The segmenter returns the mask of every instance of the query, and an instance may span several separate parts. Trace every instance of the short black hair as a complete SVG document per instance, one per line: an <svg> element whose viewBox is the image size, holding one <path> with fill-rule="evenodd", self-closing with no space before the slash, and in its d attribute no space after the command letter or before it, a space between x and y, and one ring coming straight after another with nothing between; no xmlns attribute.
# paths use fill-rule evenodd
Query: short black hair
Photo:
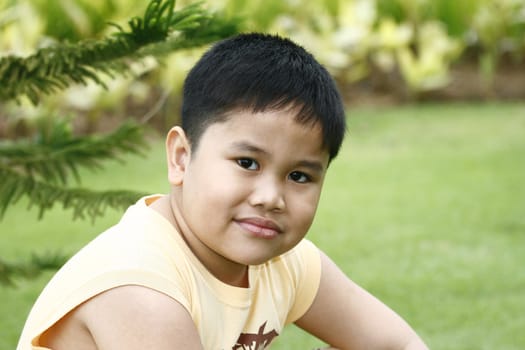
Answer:
<svg viewBox="0 0 525 350"><path fill-rule="evenodd" d="M183 89L182 125L192 146L196 150L201 136L208 126L214 123L226 120L230 111L248 109L255 113L273 109L292 108L297 112L296 121L306 124L320 124L323 132L323 145L328 151L330 160L336 156L341 146L346 129L345 115L342 100L334 81L326 69L306 50L288 39L273 35L257 33L245 33L220 41L211 47L200 59L191 70L186 78Z"/></svg>

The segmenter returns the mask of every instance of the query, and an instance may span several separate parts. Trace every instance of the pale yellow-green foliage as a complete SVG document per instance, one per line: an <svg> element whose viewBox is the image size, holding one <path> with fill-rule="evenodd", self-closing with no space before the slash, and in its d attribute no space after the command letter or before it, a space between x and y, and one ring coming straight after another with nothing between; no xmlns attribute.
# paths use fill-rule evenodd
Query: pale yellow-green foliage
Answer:
<svg viewBox="0 0 525 350"><path fill-rule="evenodd" d="M409 91L417 92L444 87L448 84L450 66L461 54L467 42L449 34L445 25L437 20L424 18L425 9L434 4L431 0L397 0L399 5L407 15L401 22L389 16L379 16L377 0L313 0L309 1L291 0L207 0L204 6L229 16L243 17L244 31L261 31L280 34L291 38L309 50L341 81L355 82L370 75L372 65L385 73L399 72ZM49 44L57 38L45 37L46 17L44 0L22 0L16 1L0 0L0 54L28 55L36 47ZM111 8L106 0L56 0L55 4L62 12L75 33L86 36L99 35L92 13L98 13L107 22L123 23L126 19L142 11L146 2L138 0L113 0ZM525 23L525 0L483 0L473 17L472 26L465 34L491 47L504 44L525 46L525 36L521 42L498 40L505 34L509 24L502 22ZM74 87L54 96L48 103L69 106L83 110L90 110L105 106L117 105L126 96L141 100L148 96L148 84L131 78L106 79L110 89L104 90L100 86ZM152 59L136 66L135 77L149 72L156 84L175 94L179 92L186 74L205 48L177 52L164 58L159 71L159 62ZM176 3L179 8L195 2L191 0L180 0ZM107 25L104 34L113 29Z"/></svg>
<svg viewBox="0 0 525 350"><path fill-rule="evenodd" d="M28 0L21 0L15 5L7 7L7 1L5 0L0 2L0 27L1 31L0 40L0 52L4 55L9 54L22 55L24 56L29 54L44 41L42 35L44 28L44 24L42 18Z"/></svg>
<svg viewBox="0 0 525 350"><path fill-rule="evenodd" d="M406 22L398 23L388 17L378 18L375 0L319 0L306 2L293 0L283 1L268 0L263 1L211 0L206 3L212 8L223 11L231 15L242 15L245 19L246 31L259 30L288 36L310 51L338 78L351 82L365 78L370 72L371 64L375 64L387 74L397 69L402 75L409 89L415 91L439 88L447 84L450 64L461 52L462 45L457 39L453 39L439 23L435 21L424 23L416 28L416 23ZM169 64L170 74L163 75L164 83L177 91L182 81L180 72L185 72L193 63L202 50L191 53L177 53L174 58L174 62L184 62L183 68ZM417 5L412 5L411 11L416 11L423 3L418 0ZM409 8L415 1L405 1L405 5ZM414 46L417 50L417 55L413 50Z"/></svg>
<svg viewBox="0 0 525 350"><path fill-rule="evenodd" d="M459 42L447 36L439 22L431 21L423 24L417 33L417 36L414 41L417 47L418 55L417 55L405 45L396 50L398 64L404 78L410 88L415 91L427 90L439 88L445 86L449 81L449 66L452 59L456 58L460 52L461 46Z"/></svg>
<svg viewBox="0 0 525 350"><path fill-rule="evenodd" d="M499 49L513 49L504 45L515 45L525 46L525 37L523 36L517 40L514 38L509 38L508 30L514 26L525 25L525 1L521 0L491 0L486 2L485 6L480 7L474 16L473 23L473 28L480 41L491 48L497 49L498 44L504 46ZM507 40L500 40L504 38Z"/></svg>

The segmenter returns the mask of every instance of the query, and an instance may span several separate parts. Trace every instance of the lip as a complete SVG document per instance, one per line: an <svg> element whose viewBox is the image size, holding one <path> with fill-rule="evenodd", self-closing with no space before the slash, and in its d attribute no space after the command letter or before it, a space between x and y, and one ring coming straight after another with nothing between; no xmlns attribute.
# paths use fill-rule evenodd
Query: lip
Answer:
<svg viewBox="0 0 525 350"><path fill-rule="evenodd" d="M235 220L237 224L254 236L257 237L267 239L272 239L276 237L284 231L279 224L272 220L267 219L258 217L249 217Z"/></svg>

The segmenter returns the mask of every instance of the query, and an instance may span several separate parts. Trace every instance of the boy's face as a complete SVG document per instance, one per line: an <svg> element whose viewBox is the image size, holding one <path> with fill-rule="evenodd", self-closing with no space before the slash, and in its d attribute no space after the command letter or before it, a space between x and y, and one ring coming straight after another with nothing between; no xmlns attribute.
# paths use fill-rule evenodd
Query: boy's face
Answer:
<svg viewBox="0 0 525 350"><path fill-rule="evenodd" d="M295 121L293 111L279 110L254 114L247 111L234 112L226 121L210 125L202 135L197 151L192 152L187 144L186 151L180 151L170 166L170 179L174 188L175 205L173 209L179 229L194 252L209 269L213 270L212 265L222 264L256 265L264 262L291 249L304 237L312 222L318 203L329 157L327 150L322 147L322 133L319 125L302 125ZM170 135L168 139L168 153L176 153L175 146L169 147L177 138L185 140L185 135Z"/></svg>

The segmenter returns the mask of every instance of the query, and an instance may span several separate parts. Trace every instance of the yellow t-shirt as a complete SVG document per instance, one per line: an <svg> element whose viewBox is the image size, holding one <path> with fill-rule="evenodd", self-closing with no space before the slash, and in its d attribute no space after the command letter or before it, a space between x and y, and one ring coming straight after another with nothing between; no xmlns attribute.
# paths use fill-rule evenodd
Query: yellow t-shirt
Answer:
<svg viewBox="0 0 525 350"><path fill-rule="evenodd" d="M172 225L158 213L147 206L147 202L155 198L146 196L128 209L119 223L101 234L77 253L57 273L39 296L28 317L16 350L47 349L38 345L40 335L75 307L97 294L121 285L141 285L169 295L185 307L194 321L205 349L218 350L241 349L245 348L264 349L280 333L286 324L293 322L303 315L312 303L318 289L321 271L319 250L309 241L305 239L290 251L263 264L249 267L249 288L241 288L228 285L215 278L198 260Z"/></svg>

